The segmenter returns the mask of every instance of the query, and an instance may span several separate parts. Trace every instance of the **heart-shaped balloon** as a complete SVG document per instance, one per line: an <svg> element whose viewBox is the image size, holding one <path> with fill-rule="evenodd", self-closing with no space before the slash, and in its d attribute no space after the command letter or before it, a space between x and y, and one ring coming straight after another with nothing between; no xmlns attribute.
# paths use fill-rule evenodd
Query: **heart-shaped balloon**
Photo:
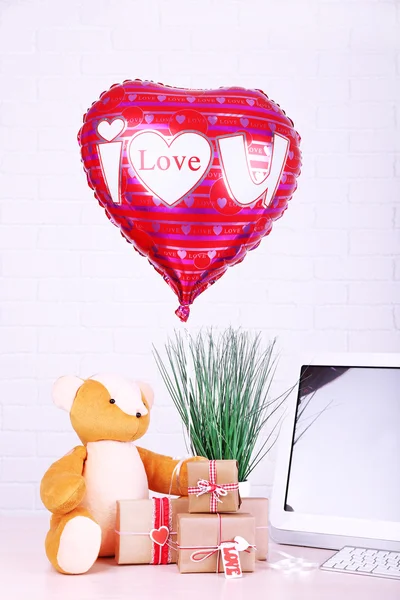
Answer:
<svg viewBox="0 0 400 600"><path fill-rule="evenodd" d="M86 113L78 138L88 182L107 215L139 253L145 256L176 293L181 304L176 314L185 322L194 299L224 274L227 268L242 261L248 251L257 247L264 236L270 233L273 221L281 217L296 187L301 164L300 137L283 111L260 90L249 90L238 87L213 90L191 90L170 87L147 81L135 80L112 86Z"/></svg>

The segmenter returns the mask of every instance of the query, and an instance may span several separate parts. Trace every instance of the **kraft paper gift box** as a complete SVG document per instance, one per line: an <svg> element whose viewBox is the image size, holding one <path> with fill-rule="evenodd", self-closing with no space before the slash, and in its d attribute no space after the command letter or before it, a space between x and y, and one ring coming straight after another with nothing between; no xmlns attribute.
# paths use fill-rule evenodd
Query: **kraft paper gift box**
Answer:
<svg viewBox="0 0 400 600"><path fill-rule="evenodd" d="M214 461L206 461L190 462L187 464L188 478L189 513L225 513L236 512L239 508L241 503L238 488L238 465L236 460L216 460Z"/></svg>
<svg viewBox="0 0 400 600"><path fill-rule="evenodd" d="M177 537L177 514L188 512L188 497L172 498L165 497L139 500L121 500L117 502L116 537L115 557L118 564L162 564L177 563L176 541Z"/></svg>
<svg viewBox="0 0 400 600"><path fill-rule="evenodd" d="M178 566L180 573L223 572L223 566L220 553L217 549L221 543L232 541L237 535L245 539L251 547L255 545L255 518L248 514L241 513L229 514L190 514L178 514L177 524ZM255 570L255 552L253 547L239 553L242 572L251 572Z"/></svg>
<svg viewBox="0 0 400 600"><path fill-rule="evenodd" d="M239 513L248 513L255 517L255 523L256 531L255 535L256 555L256 560L260 560L264 561L267 560L268 552L268 498L243 498Z"/></svg>

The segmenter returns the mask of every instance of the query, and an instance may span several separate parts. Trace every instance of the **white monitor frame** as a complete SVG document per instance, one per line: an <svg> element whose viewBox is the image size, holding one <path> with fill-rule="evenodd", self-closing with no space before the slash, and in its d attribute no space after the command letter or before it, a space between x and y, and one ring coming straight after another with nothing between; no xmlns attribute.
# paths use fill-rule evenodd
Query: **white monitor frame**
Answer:
<svg viewBox="0 0 400 600"><path fill-rule="evenodd" d="M325 516L285 511L284 507L286 498L298 395L298 384L290 396L280 435L271 504L270 524L272 538L279 543L333 549L337 550L347 545L379 549L400 551L400 522L394 522ZM321 355L297 361L293 376L299 380L301 367L311 365L361 367L400 367L400 354L362 354L340 353L342 354Z"/></svg>

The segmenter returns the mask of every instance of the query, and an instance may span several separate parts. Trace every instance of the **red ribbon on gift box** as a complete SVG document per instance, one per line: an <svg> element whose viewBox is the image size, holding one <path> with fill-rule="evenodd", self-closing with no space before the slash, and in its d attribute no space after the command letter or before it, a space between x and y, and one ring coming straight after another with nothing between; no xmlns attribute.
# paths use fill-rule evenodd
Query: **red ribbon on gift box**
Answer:
<svg viewBox="0 0 400 600"><path fill-rule="evenodd" d="M152 556L150 564L155 565L163 565L171 563L171 553L172 543L171 536L177 533L172 531L172 518L171 499L168 497L152 498L153 508L153 527L150 532L133 532L115 531L116 534L122 536L128 535L141 536L149 536L152 542Z"/></svg>
<svg viewBox="0 0 400 600"><path fill-rule="evenodd" d="M216 482L216 461L212 459L209 463L209 481L205 480L199 480L196 487L188 487L188 495L195 495L198 497L206 493L210 493L210 513L217 513L218 503L222 502L219 496L226 496L229 491L238 490L239 486L238 482L234 483L218 484Z"/></svg>
<svg viewBox="0 0 400 600"><path fill-rule="evenodd" d="M248 543L245 539L240 536L236 536L233 540L227 540L223 541L222 529L223 529L221 514L217 514L218 519L217 534L217 544L214 546L182 546L178 544L177 545L178 550L194 550L190 557L192 562L201 562L209 558L218 553L217 560L216 573L219 572L221 556L221 552L224 546L228 545L236 549L237 552L241 551L250 552L256 549L256 546ZM224 563L224 570L227 577L226 571ZM240 559L238 559L239 564L240 566Z"/></svg>
<svg viewBox="0 0 400 600"><path fill-rule="evenodd" d="M168 564L170 561L170 547L168 541L171 535L172 523L172 518L171 503L169 498L165 497L161 498L153 498L153 528L150 533L150 537L153 543L152 546L152 559L151 564L155 565L164 564Z"/></svg>

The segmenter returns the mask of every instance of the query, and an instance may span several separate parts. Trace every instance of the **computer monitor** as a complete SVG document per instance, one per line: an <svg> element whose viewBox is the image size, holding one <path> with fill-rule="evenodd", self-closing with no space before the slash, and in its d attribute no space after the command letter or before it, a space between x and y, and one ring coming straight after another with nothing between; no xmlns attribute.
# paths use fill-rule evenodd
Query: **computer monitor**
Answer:
<svg viewBox="0 0 400 600"><path fill-rule="evenodd" d="M271 505L271 532L273 539L281 543L338 549L346 545L400 551L400 355L362 355L345 354L337 356L314 357L311 361L303 360L297 367L298 386L290 399L281 433Z"/></svg>

